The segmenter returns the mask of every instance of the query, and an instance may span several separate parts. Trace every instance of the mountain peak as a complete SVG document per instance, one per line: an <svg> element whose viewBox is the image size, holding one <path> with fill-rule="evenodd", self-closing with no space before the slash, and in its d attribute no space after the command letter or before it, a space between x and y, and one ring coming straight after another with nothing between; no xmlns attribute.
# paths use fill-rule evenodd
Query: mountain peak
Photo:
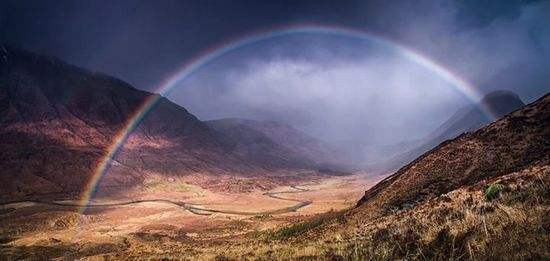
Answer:
<svg viewBox="0 0 550 261"><path fill-rule="evenodd" d="M495 117L499 118L521 107L525 106L525 104L516 93L506 90L498 90L489 93L483 97L479 104L485 106L493 113Z"/></svg>
<svg viewBox="0 0 550 261"><path fill-rule="evenodd" d="M485 95L482 100L488 100L496 98L508 97L512 97L520 100L519 95L512 91L506 90L496 90L491 92L490 92Z"/></svg>

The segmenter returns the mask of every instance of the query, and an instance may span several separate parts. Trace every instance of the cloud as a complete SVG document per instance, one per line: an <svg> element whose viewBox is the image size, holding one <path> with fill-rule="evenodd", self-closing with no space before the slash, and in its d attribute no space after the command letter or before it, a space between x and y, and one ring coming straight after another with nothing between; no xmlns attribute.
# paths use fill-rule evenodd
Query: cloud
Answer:
<svg viewBox="0 0 550 261"><path fill-rule="evenodd" d="M175 91L172 98L202 118L240 117L282 121L293 125L321 138L349 147L359 143L387 144L420 138L433 130L462 106L470 102L454 87L445 82L435 73L406 59L391 49L361 40L332 36L301 35L277 38L235 51L204 68ZM542 25L550 24L550 1L518 6L508 12L506 8L487 17L481 22L464 22L464 7L453 1L421 1L413 5L401 4L381 11L375 20L378 25L383 25L384 33L410 47L421 51L473 84L483 93L498 89L507 89L517 92L527 103L549 91L547 72L550 68L550 29Z"/></svg>
<svg viewBox="0 0 550 261"><path fill-rule="evenodd" d="M300 45L302 57L289 56L282 53L272 54L260 45L252 49L270 53L264 56L256 52L238 62L239 66L231 67L222 70L216 65L205 69L174 94L174 99L180 101L201 118L238 117L249 117L284 121L315 135L328 140L363 140L368 143L389 143L395 140L405 140L418 138L434 128L441 122L457 107L466 103L464 96L435 73L407 59L387 46L380 46L367 43L360 47L339 40L330 44L328 39L321 45ZM334 53L355 52L355 59L343 59ZM206 103L193 102L206 99L210 102ZM419 118L428 120L419 122Z"/></svg>
<svg viewBox="0 0 550 261"><path fill-rule="evenodd" d="M509 79L495 79L505 71L531 64L538 64L529 70L521 70L532 78L547 78L540 72L532 74L542 68L550 68L550 28L544 25L550 24L550 1L538 2L527 4L518 2L500 1L420 1L404 9L402 5L391 6L377 18L379 24L389 24L386 31L395 36L406 44L427 54L476 85L479 89L485 92L503 88L515 91L526 100L531 100L545 93L549 87L540 86L536 87L524 85L523 81L526 77L518 75L517 80ZM396 16L399 21L399 26L390 26Z"/></svg>

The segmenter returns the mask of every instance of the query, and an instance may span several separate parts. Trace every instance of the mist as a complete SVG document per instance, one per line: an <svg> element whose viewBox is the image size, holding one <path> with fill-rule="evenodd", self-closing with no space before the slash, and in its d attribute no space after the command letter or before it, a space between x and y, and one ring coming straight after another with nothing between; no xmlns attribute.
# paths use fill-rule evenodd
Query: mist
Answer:
<svg viewBox="0 0 550 261"><path fill-rule="evenodd" d="M359 142L367 144L383 144L418 138L435 128L456 107L468 102L466 97L431 71L407 59L387 46L352 38L306 34L267 41L238 51L204 68L172 92L170 98L183 104L201 119L212 119L228 117L240 117L285 122L321 139L334 143L343 142ZM418 117L427 119L419 124Z"/></svg>

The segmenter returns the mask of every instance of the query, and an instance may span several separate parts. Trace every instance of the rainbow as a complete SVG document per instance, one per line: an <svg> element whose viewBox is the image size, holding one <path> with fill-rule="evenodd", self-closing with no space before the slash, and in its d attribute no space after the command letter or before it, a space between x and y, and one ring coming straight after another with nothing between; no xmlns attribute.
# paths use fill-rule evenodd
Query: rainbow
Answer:
<svg viewBox="0 0 550 261"><path fill-rule="evenodd" d="M308 25L300 24L255 32L239 38L224 42L207 50L181 66L172 76L161 83L156 90L157 95L150 95L131 116L115 136L105 155L100 159L80 198L80 212L84 212L93 196L101 177L105 174L117 152L123 145L130 134L153 107L158 103L160 99L202 67L230 52L259 42L287 35L304 34L313 34L330 35L362 39L368 41L381 44L396 51L403 56L433 72L453 86L470 100L476 102L483 97L472 85L441 65L422 54L386 38L360 30L324 25ZM488 108L481 108L484 114L491 119L495 118Z"/></svg>

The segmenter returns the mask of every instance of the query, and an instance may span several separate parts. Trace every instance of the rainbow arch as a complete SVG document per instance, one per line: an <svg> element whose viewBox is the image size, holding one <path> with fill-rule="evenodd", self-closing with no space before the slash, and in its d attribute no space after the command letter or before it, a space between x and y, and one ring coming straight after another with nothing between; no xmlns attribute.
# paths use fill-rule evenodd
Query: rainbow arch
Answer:
<svg viewBox="0 0 550 261"><path fill-rule="evenodd" d="M475 87L446 68L417 51L413 50L391 40L372 33L354 29L325 25L300 24L255 32L236 39L230 40L208 49L184 64L170 77L163 81L156 89L157 95L152 95L140 105L114 137L104 156L99 160L93 173L81 195L79 204L81 213L85 211L92 197L101 178L106 172L117 152L123 145L130 134L147 114L159 101L163 96L168 94L180 83L185 80L202 67L232 51L263 41L282 36L306 33L312 34L331 35L362 39L381 44L393 49L406 58L430 70L454 87L470 100L476 102L482 99L482 95ZM482 107L482 111L489 119L495 119L494 114L486 107Z"/></svg>

